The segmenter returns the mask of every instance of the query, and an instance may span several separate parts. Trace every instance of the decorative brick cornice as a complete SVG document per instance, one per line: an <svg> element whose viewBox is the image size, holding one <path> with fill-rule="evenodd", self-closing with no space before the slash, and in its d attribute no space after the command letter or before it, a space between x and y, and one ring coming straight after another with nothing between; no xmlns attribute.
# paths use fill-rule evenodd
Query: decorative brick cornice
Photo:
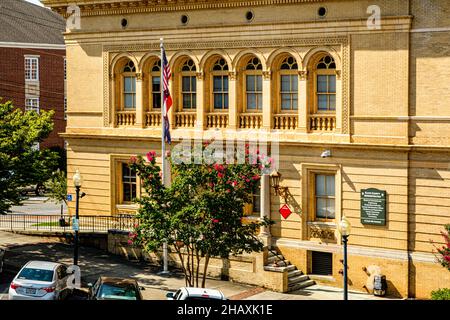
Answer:
<svg viewBox="0 0 450 320"><path fill-rule="evenodd" d="M222 0L143 0L139 1L133 0L124 0L120 1L108 0L104 1L94 0L74 0L73 2L81 8L81 16L117 15L135 13L161 12L174 11L200 10L207 9L222 9L244 7L252 7L268 5L282 5L304 3L313 3L322 2L325 0L230 0L226 1ZM47 0L42 2L51 8L55 11L64 16L66 15L68 5L67 1L57 0Z"/></svg>
<svg viewBox="0 0 450 320"><path fill-rule="evenodd" d="M348 41L347 37L343 36L341 37L306 38L291 38L279 39L257 40L241 40L219 41L206 41L166 42L165 45L165 49L169 51L201 49L224 48L274 47L299 46L315 46L324 45L328 46L333 45L346 46ZM160 44L158 40L154 42L144 43L135 43L115 45L106 45L103 47L103 51L114 52L123 52L144 51L155 50L159 49Z"/></svg>

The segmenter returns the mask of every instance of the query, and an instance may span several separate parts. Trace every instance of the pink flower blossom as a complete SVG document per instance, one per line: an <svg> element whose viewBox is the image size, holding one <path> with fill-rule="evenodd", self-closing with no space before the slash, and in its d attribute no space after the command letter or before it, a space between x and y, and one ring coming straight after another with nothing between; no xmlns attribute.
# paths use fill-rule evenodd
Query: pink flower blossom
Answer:
<svg viewBox="0 0 450 320"><path fill-rule="evenodd" d="M137 162L137 158L134 156L133 155L130 159L131 164L132 163L136 163Z"/></svg>
<svg viewBox="0 0 450 320"><path fill-rule="evenodd" d="M132 245L133 243L133 241L131 240L129 240L127 241L128 245Z"/></svg>
<svg viewBox="0 0 450 320"><path fill-rule="evenodd" d="M236 187L238 184L238 182L236 181L234 181L231 183L233 187Z"/></svg>
<svg viewBox="0 0 450 320"><path fill-rule="evenodd" d="M256 181L260 179L260 176L256 175L251 178Z"/></svg>
<svg viewBox="0 0 450 320"><path fill-rule="evenodd" d="M212 219L213 224L214 223L217 223L221 220L217 219Z"/></svg>
<svg viewBox="0 0 450 320"><path fill-rule="evenodd" d="M218 178L223 178L224 176L224 174L219 172L217 175Z"/></svg>
<svg viewBox="0 0 450 320"><path fill-rule="evenodd" d="M151 152L148 152L146 156L147 156L147 160L150 162L154 162L153 161L156 156L156 153L153 151L149 151Z"/></svg>

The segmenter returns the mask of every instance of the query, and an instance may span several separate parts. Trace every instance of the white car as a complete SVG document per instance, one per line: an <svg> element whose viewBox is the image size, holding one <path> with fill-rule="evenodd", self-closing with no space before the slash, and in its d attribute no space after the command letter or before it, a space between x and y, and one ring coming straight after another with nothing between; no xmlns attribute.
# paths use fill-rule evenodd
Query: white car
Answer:
<svg viewBox="0 0 450 320"><path fill-rule="evenodd" d="M183 287L179 289L174 293L169 291L166 296L168 300L227 300L224 294L220 290L210 289L191 287Z"/></svg>
<svg viewBox="0 0 450 320"><path fill-rule="evenodd" d="M30 261L20 270L11 283L9 289L9 300L60 300L67 296L70 290L67 286L67 278L68 280L67 268L65 265L58 263L42 261Z"/></svg>

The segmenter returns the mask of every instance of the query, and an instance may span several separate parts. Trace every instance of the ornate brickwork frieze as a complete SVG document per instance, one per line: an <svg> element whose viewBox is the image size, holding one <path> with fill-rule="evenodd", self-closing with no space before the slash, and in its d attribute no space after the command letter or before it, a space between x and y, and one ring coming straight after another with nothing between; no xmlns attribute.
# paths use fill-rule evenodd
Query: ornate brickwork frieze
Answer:
<svg viewBox="0 0 450 320"><path fill-rule="evenodd" d="M311 238L326 239L331 240L335 240L335 230L311 226L309 228L309 234Z"/></svg>
<svg viewBox="0 0 450 320"><path fill-rule="evenodd" d="M165 47L166 51L175 51L183 49L189 50L200 49L231 48L267 47L272 47L307 46L316 46L347 45L347 37L331 37L327 38L290 38L278 39L256 40L241 40L219 41L209 41L205 42L201 41L171 42L166 42ZM144 43L134 43L115 45L104 45L104 51L122 52L143 51L158 50L160 47L160 42L159 41Z"/></svg>
<svg viewBox="0 0 450 320"><path fill-rule="evenodd" d="M110 84L114 78L114 73L110 72L110 55L108 51L103 51L103 107L103 123L104 127L108 127L110 124Z"/></svg>
<svg viewBox="0 0 450 320"><path fill-rule="evenodd" d="M125 0L118 2L114 1L98 3L88 3L90 4L77 3L81 10L81 16L119 15L134 13L168 12L173 11L203 10L206 9L224 9L255 6L274 5L281 5L303 3L323 2L325 0L229 0L225 1L221 0L144 0L136 1ZM70 15L67 12L67 2L57 1L47 1L45 4L51 6L53 10L66 17Z"/></svg>

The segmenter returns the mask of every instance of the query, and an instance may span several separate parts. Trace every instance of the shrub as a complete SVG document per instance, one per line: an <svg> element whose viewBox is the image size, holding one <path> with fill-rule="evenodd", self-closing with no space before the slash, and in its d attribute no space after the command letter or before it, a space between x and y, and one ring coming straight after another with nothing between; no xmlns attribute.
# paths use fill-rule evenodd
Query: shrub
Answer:
<svg viewBox="0 0 450 320"><path fill-rule="evenodd" d="M431 292L431 299L434 300L450 300L450 288L442 288L444 289L439 289Z"/></svg>

